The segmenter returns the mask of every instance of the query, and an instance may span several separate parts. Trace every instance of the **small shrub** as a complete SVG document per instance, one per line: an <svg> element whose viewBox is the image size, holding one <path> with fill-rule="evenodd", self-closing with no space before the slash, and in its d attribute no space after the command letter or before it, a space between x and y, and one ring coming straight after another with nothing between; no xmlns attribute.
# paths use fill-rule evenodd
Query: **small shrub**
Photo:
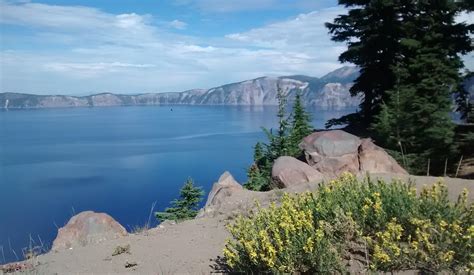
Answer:
<svg viewBox="0 0 474 275"><path fill-rule="evenodd" d="M235 223L227 227L236 240L227 242L224 254L230 267L235 270L249 272L265 271L280 272L328 272L334 270L343 270L341 263L341 249L344 245L340 241L346 240L345 236L355 234L355 223L351 218L344 215L337 215L335 220L332 224L324 221L315 222L312 209L314 198L312 193L306 193L300 196L290 196L286 193L282 199L282 205L278 207L273 203L268 210L259 208L252 218L238 217Z"/></svg>
<svg viewBox="0 0 474 275"><path fill-rule="evenodd" d="M126 244L128 245L120 246L120 245L116 247L113 253L112 252L112 256L115 256L126 253L129 254L131 254L130 249L130 244Z"/></svg>
<svg viewBox="0 0 474 275"><path fill-rule="evenodd" d="M195 187L192 179L188 178L187 182L183 186L180 191L180 198L172 201L172 207L166 208L164 212L156 212L155 215L157 219L161 221L168 220L181 221L194 218L198 212L199 204L203 198L204 192L201 187Z"/></svg>
<svg viewBox="0 0 474 275"><path fill-rule="evenodd" d="M453 272L470 271L474 269L474 206L467 203L467 191L463 192L456 203L448 201L446 185L439 183L425 189L418 195L412 185L397 181L386 183L382 181L372 181L369 177L364 181L360 181L350 174L345 174L338 179L322 185L316 192L291 196L287 194L283 195L280 207L273 204L267 209L259 208L247 217L241 216L228 227L233 239L228 241L224 250L224 257L231 270L249 272L297 272L324 273L337 271L341 272L345 269L344 259L355 243L364 243L368 244L366 257L370 262L369 269L383 271L393 271L407 269L416 269L428 272L436 272L449 270Z"/></svg>

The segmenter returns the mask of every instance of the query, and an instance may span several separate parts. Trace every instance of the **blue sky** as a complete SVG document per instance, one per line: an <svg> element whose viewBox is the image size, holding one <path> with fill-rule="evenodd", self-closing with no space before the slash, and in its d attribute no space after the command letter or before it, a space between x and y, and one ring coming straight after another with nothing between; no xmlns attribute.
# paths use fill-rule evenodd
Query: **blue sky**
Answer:
<svg viewBox="0 0 474 275"><path fill-rule="evenodd" d="M45 1L0 0L0 92L22 92L44 94L88 94L102 92L131 93L156 92L172 92L195 88L206 88L267 75L281 75L300 74L320 76L341 66L336 58L345 48L344 44L331 42L323 23L346 11L333 0L119 0ZM468 67L473 68L473 57L465 58ZM472 17L464 15L462 19L472 21Z"/></svg>

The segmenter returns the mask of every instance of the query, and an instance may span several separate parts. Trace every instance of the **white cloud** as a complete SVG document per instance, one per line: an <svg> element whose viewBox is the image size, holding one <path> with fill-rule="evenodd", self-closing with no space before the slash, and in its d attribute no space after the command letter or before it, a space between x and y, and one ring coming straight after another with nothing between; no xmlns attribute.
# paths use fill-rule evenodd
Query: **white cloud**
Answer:
<svg viewBox="0 0 474 275"><path fill-rule="evenodd" d="M188 24L184 22L179 20L174 20L169 23L171 27L181 30L186 29L187 25Z"/></svg>
<svg viewBox="0 0 474 275"><path fill-rule="evenodd" d="M98 76L105 73L117 72L124 69L143 69L152 68L156 66L152 64L134 64L118 62L110 62L108 63L100 62L98 63L46 63L44 66L45 70L66 73L73 72L76 76L81 77L93 77Z"/></svg>
<svg viewBox="0 0 474 275"><path fill-rule="evenodd" d="M328 22L338 15L346 11L342 8L330 8L303 14L301 14L294 18L288 20L267 25L260 28L253 29L246 32L230 34L226 36L229 39L240 42L243 44L272 49L282 52L282 56L291 56L291 53L299 53L303 58L299 59L309 63L327 63L335 64L329 67L334 68L337 63L337 58L341 52L345 49L345 45L332 42L324 23ZM316 74L321 74L323 70L327 71L331 68L324 66L322 69L311 73Z"/></svg>
<svg viewBox="0 0 474 275"><path fill-rule="evenodd" d="M304 10L313 9L318 9L323 7L334 6L338 4L336 0L258 0L187 0L174 0L175 4L196 7L202 11L222 13L237 12L247 11L270 10L279 10L293 8Z"/></svg>
<svg viewBox="0 0 474 275"><path fill-rule="evenodd" d="M192 88L206 88L232 82L268 75L304 74L318 76L340 67L336 57L343 49L343 45L331 42L323 23L329 21L343 10L337 9L326 9L301 15L284 21L270 24L244 32L231 34L224 37L205 38L182 35L173 32L171 22L152 20L151 16L133 13L113 14L89 7L48 5L44 4L0 2L0 23L27 27L33 34L2 34L2 39L20 41L33 47L22 50L13 48L0 50L0 92L8 91L42 93L85 93L111 91L124 93L134 92L180 91ZM173 28L186 27L176 19Z"/></svg>

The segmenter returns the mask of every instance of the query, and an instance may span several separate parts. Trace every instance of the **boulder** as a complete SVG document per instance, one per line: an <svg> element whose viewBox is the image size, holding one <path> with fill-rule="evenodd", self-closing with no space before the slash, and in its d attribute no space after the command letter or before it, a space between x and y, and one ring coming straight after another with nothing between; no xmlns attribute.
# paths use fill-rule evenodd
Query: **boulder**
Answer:
<svg viewBox="0 0 474 275"><path fill-rule="evenodd" d="M52 250L57 251L98 243L107 240L119 238L127 235L126 229L110 216L104 213L96 213L92 211L84 211L72 217L65 226L59 229L56 239L53 241Z"/></svg>
<svg viewBox="0 0 474 275"><path fill-rule="evenodd" d="M341 130L331 130L329 131L323 131L315 132L303 139L299 146L305 152L305 156L308 164L318 171L330 178L336 177L343 172L350 172L354 174L358 173L360 168L358 158L358 152L361 142L360 138Z"/></svg>
<svg viewBox="0 0 474 275"><path fill-rule="evenodd" d="M292 186L303 183L307 183L311 182L320 181L324 179L323 174L322 174L307 164L295 158L288 156L282 156L277 159L274 164L272 168L272 177L279 186L280 188L284 188Z"/></svg>
<svg viewBox="0 0 474 275"><path fill-rule="evenodd" d="M234 194L239 192L244 191L242 186L236 181L230 173L226 171L220 177L217 182L213 185L212 189L209 194L204 208L199 213L198 217L202 217L216 211Z"/></svg>
<svg viewBox="0 0 474 275"><path fill-rule="evenodd" d="M349 172L356 175L368 172L371 173L387 173L408 174L405 170L391 157L381 148L377 146L369 139L362 139L341 130L330 130L326 131L315 132L303 139L299 146L304 151L307 163L325 176L331 178L339 176L342 172Z"/></svg>
<svg viewBox="0 0 474 275"><path fill-rule="evenodd" d="M322 158L319 162L314 163L312 167L327 177L331 178L336 177L345 172L349 172L355 175L359 173L359 169L360 169L358 157L357 153L353 153L351 154L347 154L342 156L334 157L326 157Z"/></svg>
<svg viewBox="0 0 474 275"><path fill-rule="evenodd" d="M363 139L359 151L360 172L381 173L408 174L391 156L380 147L376 145L369 139Z"/></svg>
<svg viewBox="0 0 474 275"><path fill-rule="evenodd" d="M315 132L304 138L299 147L311 156L316 156L315 162L324 157L338 157L343 156L349 154L354 154L358 152L358 149L362 141L357 137L344 131L340 130L333 130L329 131L323 131Z"/></svg>

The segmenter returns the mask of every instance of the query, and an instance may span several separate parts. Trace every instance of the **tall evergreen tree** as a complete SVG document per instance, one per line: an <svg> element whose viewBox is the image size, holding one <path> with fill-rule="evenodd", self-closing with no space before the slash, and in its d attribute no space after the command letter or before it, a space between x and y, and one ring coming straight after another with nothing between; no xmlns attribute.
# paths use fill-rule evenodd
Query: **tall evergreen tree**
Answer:
<svg viewBox="0 0 474 275"><path fill-rule="evenodd" d="M260 163L264 157L264 153L262 145L260 142L257 142L254 148L254 156L253 154L254 162L256 163Z"/></svg>
<svg viewBox="0 0 474 275"><path fill-rule="evenodd" d="M188 179L181 189L180 192L180 198L176 199L171 202L172 207L166 208L164 212L156 212L155 215L157 219L161 221L168 220L180 221L193 218L197 215L198 211L199 204L203 198L204 192L201 187L195 187L192 179L188 177Z"/></svg>
<svg viewBox="0 0 474 275"><path fill-rule="evenodd" d="M344 116L328 123L327 127L335 125L348 123L352 126L359 126L366 129L373 121L375 117L380 111L382 103L387 100L387 91L393 88L395 81L394 65L396 64L396 57L400 52L399 42L401 37L401 16L404 12L405 7L400 4L401 0L367 0L363 1L357 0L339 0L339 4L349 8L348 14L340 15L331 23L326 23L333 40L337 42L346 42L349 48L338 57L342 63L347 62L355 64L360 68L360 73L350 90L352 96L361 96L360 110L356 113Z"/></svg>
<svg viewBox="0 0 474 275"><path fill-rule="evenodd" d="M474 123L474 105L470 95L469 87L474 85L474 72L468 72L463 76L463 80L458 87L456 96L457 110L461 115L461 119L469 123Z"/></svg>
<svg viewBox="0 0 474 275"><path fill-rule="evenodd" d="M284 156L289 154L289 143L290 141L288 137L289 127L289 123L286 111L287 98L282 89L278 87L277 94L278 104L278 108L277 117L279 122L277 132L275 135L273 132L274 131L263 128L263 129L266 134L270 144L266 144L267 149L267 153L266 157L272 164L274 160L280 156Z"/></svg>
<svg viewBox="0 0 474 275"><path fill-rule="evenodd" d="M247 173L247 181L244 185L244 187L250 190L260 191L268 189L270 181L271 173L270 175L271 168L271 164L268 159L267 156L268 153L264 151L261 143L257 142L254 148L254 163L248 168Z"/></svg>
<svg viewBox="0 0 474 275"><path fill-rule="evenodd" d="M298 146L302 139L312 133L313 129L311 125L311 119L309 113L305 109L302 102L300 92L297 92L295 98L291 116L291 129L289 134L290 146L290 155L294 156L298 156L301 152Z"/></svg>
<svg viewBox="0 0 474 275"><path fill-rule="evenodd" d="M386 103L378 115L374 125L379 140L384 141L388 147L394 149L399 147L416 156L418 168L413 166L415 172L430 159L431 166L435 171L453 151L454 126L450 114L452 109L451 96L458 86L461 79L459 71L464 66L458 54L465 54L472 50L471 42L469 36L469 26L462 23L455 23L455 17L461 10L459 3L452 1L411 1L409 14L404 14L402 29L402 37L400 41L400 54L396 56L397 63L394 67L396 82L393 88L387 91Z"/></svg>

